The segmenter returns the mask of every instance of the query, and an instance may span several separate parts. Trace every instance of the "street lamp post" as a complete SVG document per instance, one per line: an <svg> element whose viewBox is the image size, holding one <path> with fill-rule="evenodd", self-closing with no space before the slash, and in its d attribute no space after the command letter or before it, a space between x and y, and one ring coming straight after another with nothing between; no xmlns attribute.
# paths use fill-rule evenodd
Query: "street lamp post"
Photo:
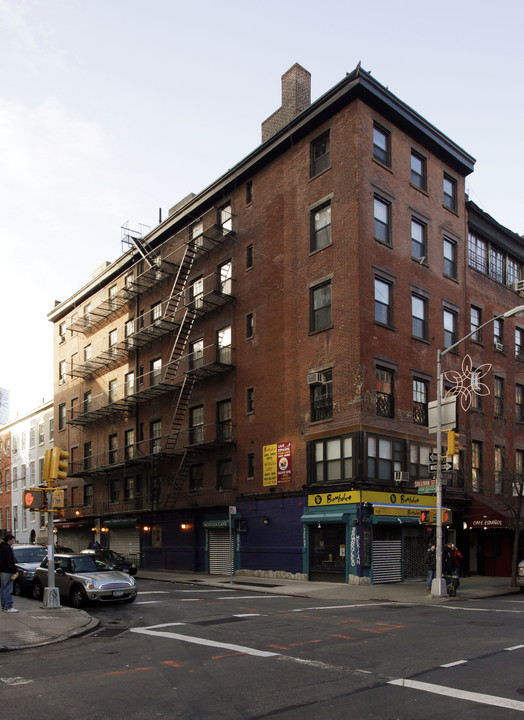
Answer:
<svg viewBox="0 0 524 720"><path fill-rule="evenodd" d="M432 582L431 595L440 597L447 595L446 583L442 576L442 471L441 467L442 427L442 376L441 369L442 357L478 332L483 328L494 321L524 314L524 305L520 305L504 313L493 317L465 336L443 350L437 349L437 460L436 483L436 499L437 503L436 512L437 516L436 521L437 542L436 549L436 575Z"/></svg>

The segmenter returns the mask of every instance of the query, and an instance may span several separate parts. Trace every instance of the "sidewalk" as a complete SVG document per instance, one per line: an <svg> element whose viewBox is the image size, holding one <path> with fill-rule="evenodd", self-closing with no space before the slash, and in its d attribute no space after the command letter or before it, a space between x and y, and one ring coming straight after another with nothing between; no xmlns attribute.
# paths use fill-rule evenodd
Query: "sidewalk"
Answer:
<svg viewBox="0 0 524 720"><path fill-rule="evenodd" d="M192 584L196 586L223 589L225 593L233 589L268 594L309 598L318 601L329 601L343 604L365 602L420 603L431 605L503 595L515 594L515 600L520 597L519 589L510 587L510 578L480 577L463 578L456 597L434 598L427 594L426 582L418 581L362 586L349 585L340 583L313 582L245 576L232 577L213 575L162 570L141 569L137 575L138 579L148 579L177 584ZM0 612L0 652L33 647L58 642L87 633L96 628L99 622L85 611L67 607L44 609L38 601L24 597L14 597L14 605L20 612L11 614Z"/></svg>

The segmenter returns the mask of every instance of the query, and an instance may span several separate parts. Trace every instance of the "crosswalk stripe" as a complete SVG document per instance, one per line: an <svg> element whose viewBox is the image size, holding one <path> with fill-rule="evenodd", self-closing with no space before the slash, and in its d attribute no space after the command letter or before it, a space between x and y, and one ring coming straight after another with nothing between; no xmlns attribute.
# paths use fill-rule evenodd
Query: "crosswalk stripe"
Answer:
<svg viewBox="0 0 524 720"><path fill-rule="evenodd" d="M474 692L461 690L454 688L401 678L393 681L389 681L389 684L423 691L478 703L516 710L524 712L524 702L501 697Z"/></svg>

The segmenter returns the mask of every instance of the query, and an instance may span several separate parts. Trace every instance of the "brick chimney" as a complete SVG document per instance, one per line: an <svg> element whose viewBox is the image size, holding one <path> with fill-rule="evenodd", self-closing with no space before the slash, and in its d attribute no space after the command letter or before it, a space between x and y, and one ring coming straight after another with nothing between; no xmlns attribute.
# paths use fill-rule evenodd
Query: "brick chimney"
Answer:
<svg viewBox="0 0 524 720"><path fill-rule="evenodd" d="M264 142L290 122L295 117L308 107L311 103L311 74L296 62L282 77L282 106L262 123L262 142Z"/></svg>

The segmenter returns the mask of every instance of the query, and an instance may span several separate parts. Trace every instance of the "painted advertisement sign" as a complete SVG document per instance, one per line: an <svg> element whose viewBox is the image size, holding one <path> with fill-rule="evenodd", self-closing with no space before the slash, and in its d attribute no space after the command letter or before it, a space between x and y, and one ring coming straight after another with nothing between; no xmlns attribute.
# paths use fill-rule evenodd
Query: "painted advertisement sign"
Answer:
<svg viewBox="0 0 524 720"><path fill-rule="evenodd" d="M263 446L263 486L271 486L291 482L292 476L291 442L284 442Z"/></svg>

